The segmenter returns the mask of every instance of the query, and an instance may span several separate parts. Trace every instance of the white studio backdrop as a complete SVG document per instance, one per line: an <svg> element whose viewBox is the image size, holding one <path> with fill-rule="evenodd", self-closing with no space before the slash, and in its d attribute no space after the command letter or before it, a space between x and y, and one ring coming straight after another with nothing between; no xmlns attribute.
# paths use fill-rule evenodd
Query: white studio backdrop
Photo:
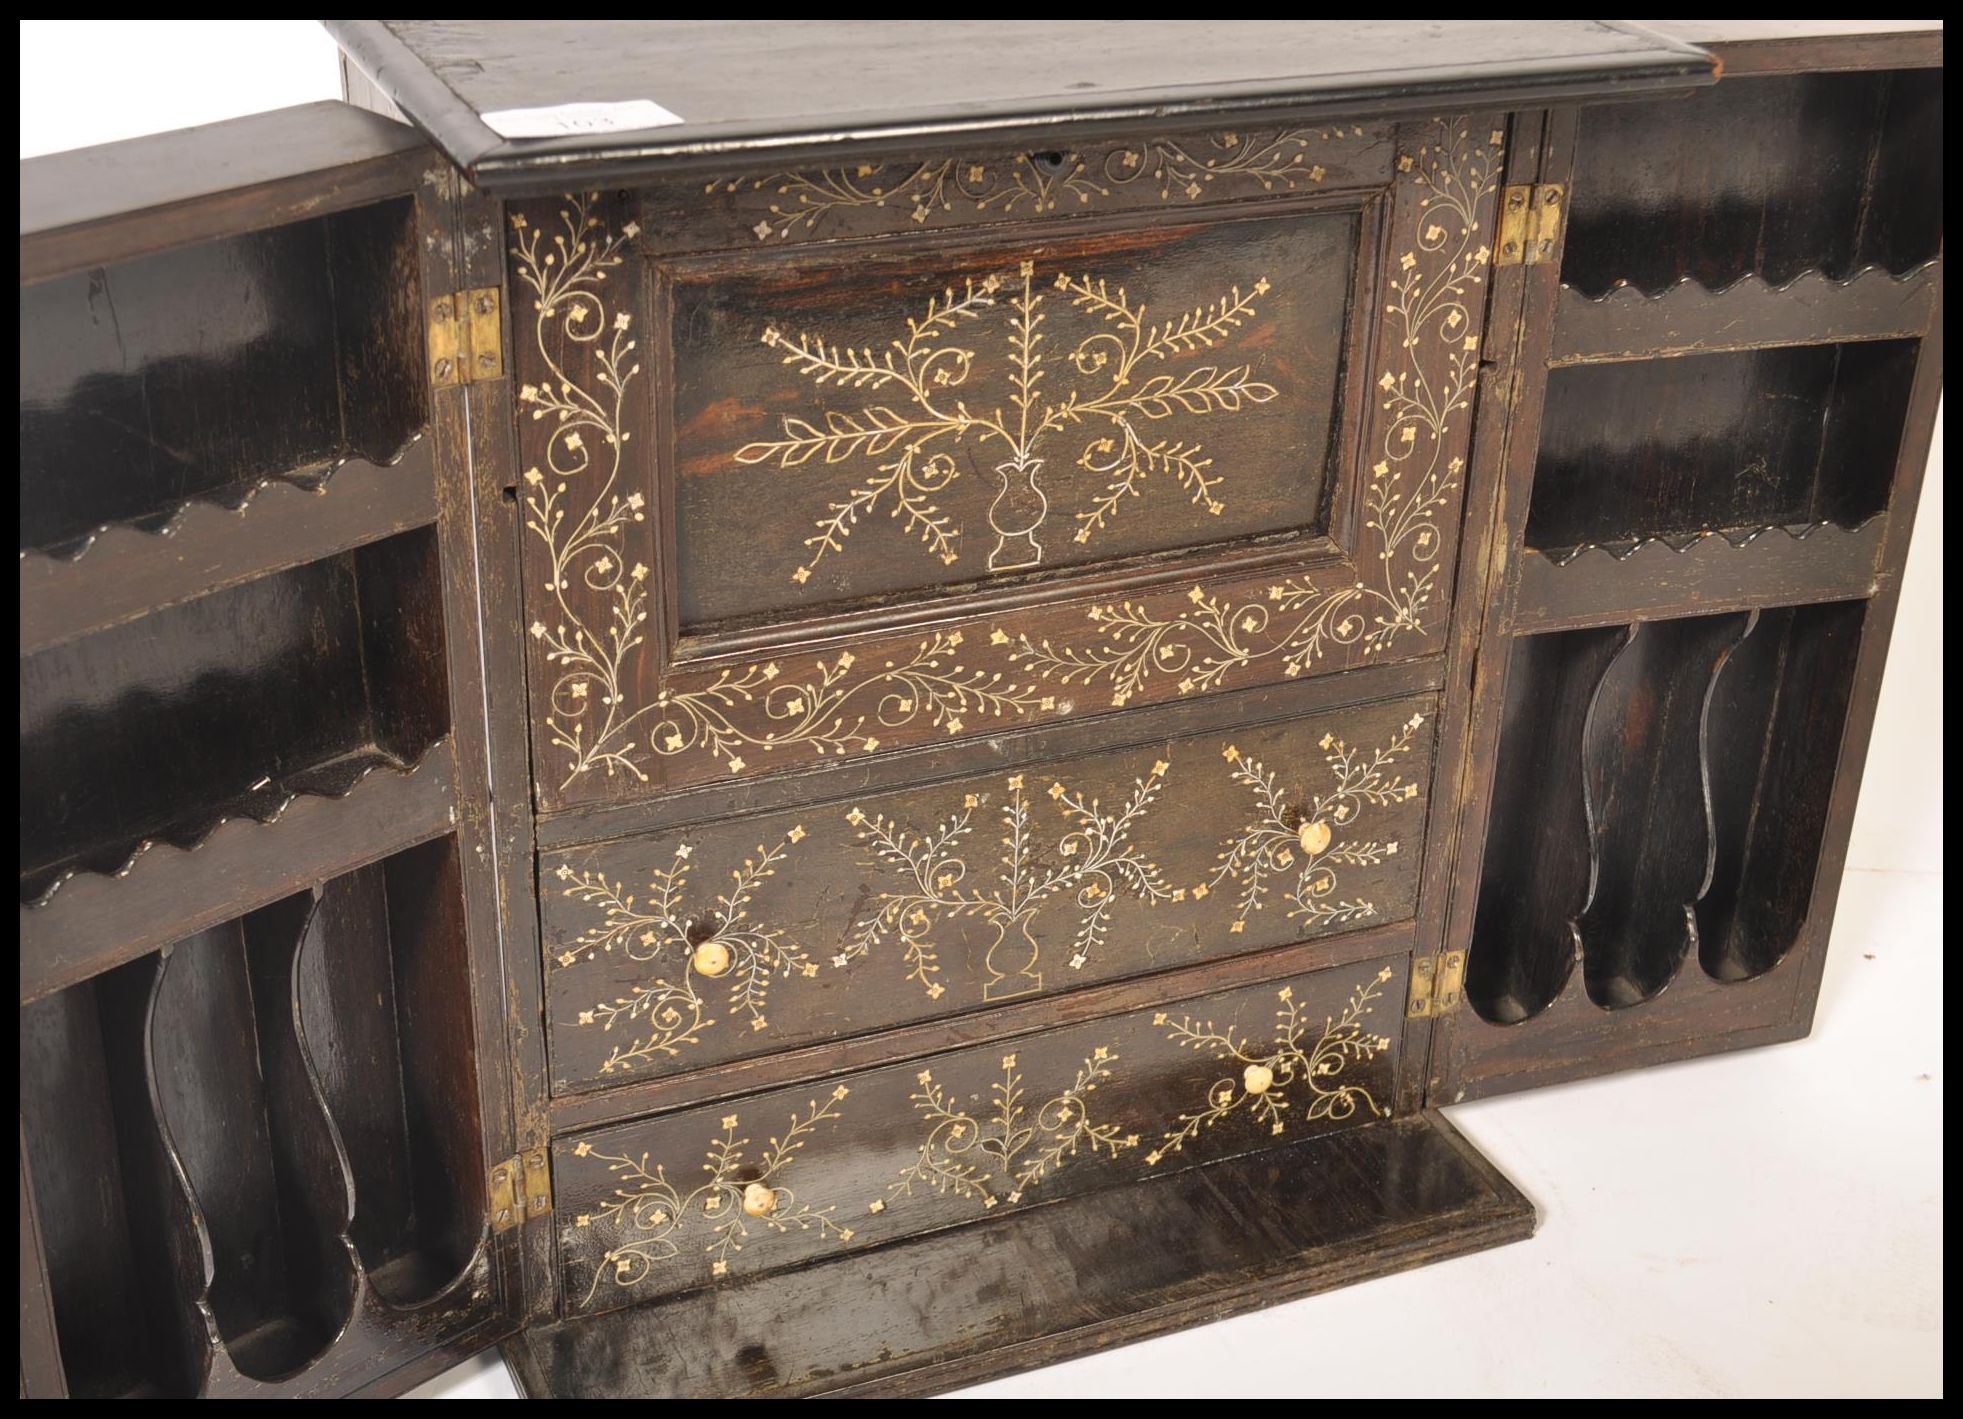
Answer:
<svg viewBox="0 0 1963 1419"><path fill-rule="evenodd" d="M1528 1243L993 1384L973 1393L993 1398L1400 1393L1410 1395L1933 1395L1942 1392L1942 1258L1943 478L1939 423L1869 756L1816 1034L1806 1043L1463 1107L1452 1116L1540 1205L1541 1234ZM34 21L21 21L20 154L22 158L340 96L336 47L315 21ZM500 1366L485 1358L423 1388L428 1397L494 1397L513 1393Z"/></svg>

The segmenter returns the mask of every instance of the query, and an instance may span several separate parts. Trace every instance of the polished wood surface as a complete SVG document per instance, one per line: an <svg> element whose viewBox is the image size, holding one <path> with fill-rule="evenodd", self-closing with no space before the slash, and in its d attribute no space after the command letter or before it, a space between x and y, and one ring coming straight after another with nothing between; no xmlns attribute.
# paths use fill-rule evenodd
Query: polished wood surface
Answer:
<svg viewBox="0 0 1963 1419"><path fill-rule="evenodd" d="M599 1397L924 1393L1527 1235L1532 1209L1427 1110L1456 1100L1792 1038L1809 1028L1941 379L1940 30L1611 22L379 22L347 21L351 96L405 110L435 136L329 104L22 167L21 1389L24 1395L387 1395L502 1337L532 1394ZM681 106L670 128L503 140L484 111L641 97ZM494 291L493 359L430 387L432 308Z"/></svg>
<svg viewBox="0 0 1963 1419"><path fill-rule="evenodd" d="M528 1395L588 1398L700 1395L891 1397L939 1392L1526 1237L1535 1225L1532 1206L1434 1114L1354 1130L1020 1212L997 1223L954 1229L776 1276L700 1290L664 1303L538 1328L506 1347L521 1386Z"/></svg>
<svg viewBox="0 0 1963 1419"><path fill-rule="evenodd" d="M25 160L20 165L21 281L27 283L185 245L358 207L411 189L436 159L415 130L343 103L323 102L206 126Z"/></svg>
<svg viewBox="0 0 1963 1419"><path fill-rule="evenodd" d="M785 20L761 32L740 20L466 21L327 21L329 28L362 71L482 185L497 191L564 191L570 186L643 180L681 166L721 168L811 160L849 143L855 152L905 151L965 140L1027 142L1067 123L1079 131L1427 110L1441 93L1461 104L1530 104L1615 91L1679 90L1713 81L1716 66L1690 44L1616 22L1558 19L1525 25L1482 20L1396 21L1348 18L1338 21ZM485 119L502 110L653 100L683 120L675 126L554 138L503 138Z"/></svg>

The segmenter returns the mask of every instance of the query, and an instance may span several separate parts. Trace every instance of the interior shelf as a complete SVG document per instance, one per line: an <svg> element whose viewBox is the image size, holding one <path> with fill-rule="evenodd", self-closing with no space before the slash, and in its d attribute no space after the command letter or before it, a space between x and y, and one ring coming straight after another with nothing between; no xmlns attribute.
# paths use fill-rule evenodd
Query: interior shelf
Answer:
<svg viewBox="0 0 1963 1419"><path fill-rule="evenodd" d="M1735 77L1685 98L1592 106L1581 112L1561 280L1583 297L1599 297L1625 284L1655 296L1688 279L1716 293L1749 276L1782 288L1813 271L1839 282L1872 267L1901 276L1940 256L1942 235L1942 70L1936 69Z"/></svg>
<svg viewBox="0 0 1963 1419"><path fill-rule="evenodd" d="M1745 534L1705 533L1688 539L1655 537L1626 548L1601 546L1573 549L1559 558L1529 547L1523 554L1512 623L1516 633L1600 626L1770 604L1859 599L1873 595L1887 524L1885 517L1874 517L1852 529L1829 522L1759 529Z"/></svg>
<svg viewBox="0 0 1963 1419"><path fill-rule="evenodd" d="M1717 292L1687 277L1653 295L1626 283L1596 297L1570 286L1562 289L1555 318L1551 357L1555 365L1654 358L1698 352L1920 336L1929 329L1939 309L1941 262L1930 261L1899 275L1872 266L1845 280L1832 279L1815 270L1804 273L1785 286L1773 286L1754 273Z"/></svg>
<svg viewBox="0 0 1963 1419"><path fill-rule="evenodd" d="M1625 550L1651 538L1682 538L1723 530L1738 539L1762 528L1801 528L1820 521L1856 529L1885 509L1914 371L1918 341L1889 340L1847 344L1796 346L1561 368L1551 372L1526 534L1527 545L1560 558L1576 549L1599 545Z"/></svg>
<svg viewBox="0 0 1963 1419"><path fill-rule="evenodd" d="M372 767L413 765L447 728L440 588L433 535L415 532L230 588L21 660L22 903L49 901L75 873L123 875L151 843L194 849L226 820L244 815L270 822L297 793L343 794Z"/></svg>
<svg viewBox="0 0 1963 1419"><path fill-rule="evenodd" d="M402 198L21 286L20 549L66 553L119 524L164 529L186 520L197 503L236 508L254 498L269 478L313 485L349 457L390 464L427 423L423 324L413 200Z"/></svg>
<svg viewBox="0 0 1963 1419"><path fill-rule="evenodd" d="M328 867L447 827L454 802L441 591L433 529L424 528L273 574L21 658L21 896L23 984L62 981L94 952L138 953L208 924L212 902L237 902L247 885L279 896L296 862Z"/></svg>
<svg viewBox="0 0 1963 1419"><path fill-rule="evenodd" d="M263 483L237 508L202 501L188 505L166 526L154 529L120 525L67 547L62 553L25 552L20 555L20 652L25 655L243 582L435 522L437 507L429 441L419 435L388 465L350 458L317 481L275 480Z"/></svg>
<svg viewBox="0 0 1963 1419"><path fill-rule="evenodd" d="M349 1343L372 1350L420 1324L412 1310L476 1271L488 1233L482 1213L483 1142L477 1104L456 841L448 834L205 929L22 1008L20 1067L23 1150L41 1212L44 1251L66 1384L74 1395L179 1394L295 1381Z"/></svg>
<svg viewBox="0 0 1963 1419"><path fill-rule="evenodd" d="M1863 602L1850 601L1537 634L1514 641L1479 902L1467 967L1467 999L1482 1020L1520 1026L1579 991L1589 1008L1641 1015L1641 1009L1671 987L1693 957L1707 980L1732 983L1766 974L1795 948L1807 924L1865 612Z"/></svg>

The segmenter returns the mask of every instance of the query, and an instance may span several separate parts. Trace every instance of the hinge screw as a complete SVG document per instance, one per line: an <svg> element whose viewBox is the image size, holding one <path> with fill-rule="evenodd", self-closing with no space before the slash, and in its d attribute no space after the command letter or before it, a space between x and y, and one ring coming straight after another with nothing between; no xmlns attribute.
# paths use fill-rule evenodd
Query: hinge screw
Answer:
<svg viewBox="0 0 1963 1419"><path fill-rule="evenodd" d="M435 373L438 379L447 379L452 371L452 361L446 357L438 360L435 366Z"/></svg>

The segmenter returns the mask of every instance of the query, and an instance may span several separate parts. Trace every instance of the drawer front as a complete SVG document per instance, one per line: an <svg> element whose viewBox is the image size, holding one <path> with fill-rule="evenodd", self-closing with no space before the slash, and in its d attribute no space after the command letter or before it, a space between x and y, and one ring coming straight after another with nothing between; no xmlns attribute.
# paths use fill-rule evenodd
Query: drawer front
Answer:
<svg viewBox="0 0 1963 1419"><path fill-rule="evenodd" d="M564 1139L554 1145L554 1188L565 1306L571 1313L603 1311L733 1277L767 1271L1221 1158L1388 1116L1401 1040L1405 956L1181 1001L1056 1030Z"/></svg>
<svg viewBox="0 0 1963 1419"><path fill-rule="evenodd" d="M548 812L1153 703L1439 653L1475 390L1502 133L1492 119L1198 137L1061 154L1013 154L519 203L511 215L513 284L534 294L515 331L538 798Z"/></svg>
<svg viewBox="0 0 1963 1419"><path fill-rule="evenodd" d="M1432 699L1424 696L1153 742L1142 746L561 851L542 858L541 897L552 1079L561 1095L718 1063L1409 918L1414 910L1432 767Z"/></svg>

